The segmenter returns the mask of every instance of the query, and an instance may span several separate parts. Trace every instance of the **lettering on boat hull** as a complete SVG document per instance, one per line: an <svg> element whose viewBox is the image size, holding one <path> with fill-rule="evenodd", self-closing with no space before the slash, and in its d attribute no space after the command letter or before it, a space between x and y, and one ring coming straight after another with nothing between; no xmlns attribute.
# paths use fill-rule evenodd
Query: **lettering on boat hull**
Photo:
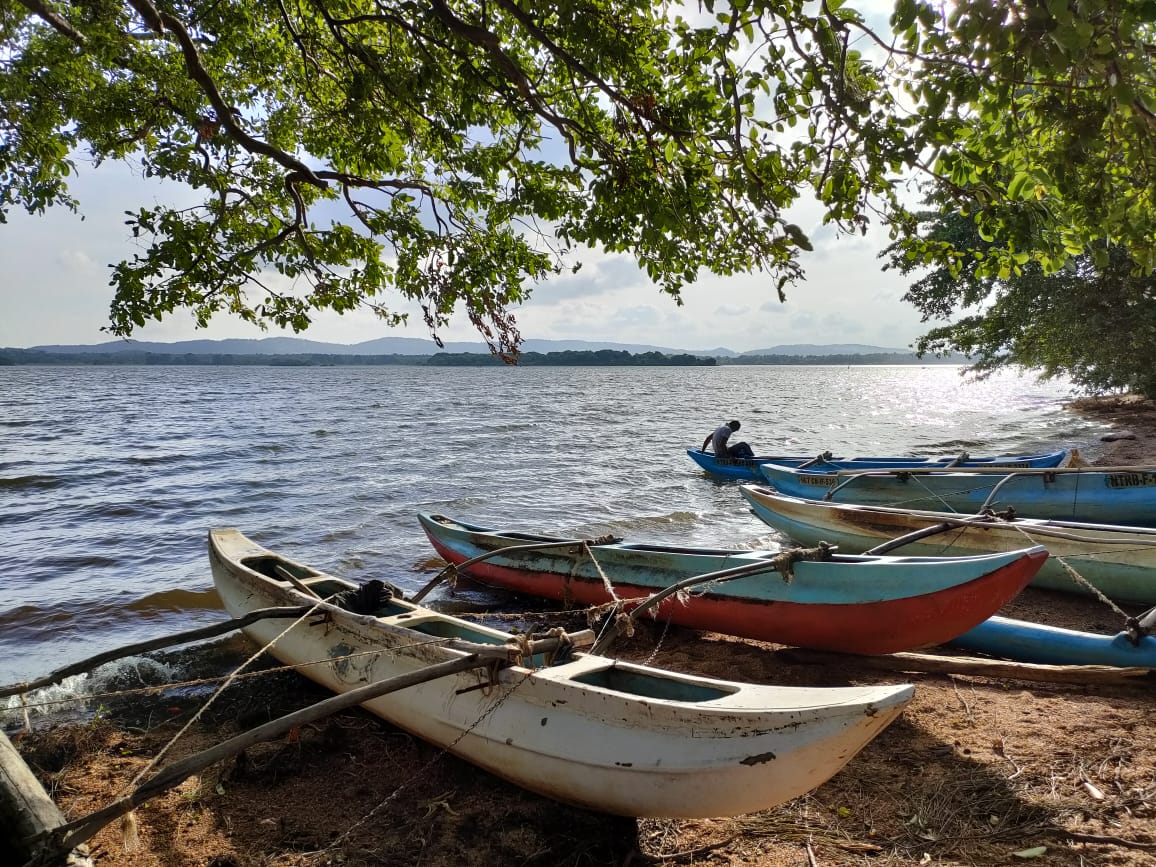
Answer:
<svg viewBox="0 0 1156 867"><path fill-rule="evenodd" d="M1146 472L1109 473L1104 481L1108 488L1132 488L1156 486L1156 473Z"/></svg>

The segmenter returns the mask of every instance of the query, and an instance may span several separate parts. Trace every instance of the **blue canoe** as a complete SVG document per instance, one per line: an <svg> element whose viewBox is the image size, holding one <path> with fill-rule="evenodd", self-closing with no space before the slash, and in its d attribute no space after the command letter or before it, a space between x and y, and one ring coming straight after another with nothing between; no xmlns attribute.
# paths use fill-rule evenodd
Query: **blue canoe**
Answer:
<svg viewBox="0 0 1156 867"><path fill-rule="evenodd" d="M1135 645L1124 631L1114 635L1099 635L995 616L949 642L952 646L992 656L1032 663L1063 665L1101 665L1123 667L1156 668L1156 638L1146 635Z"/></svg>
<svg viewBox="0 0 1156 867"><path fill-rule="evenodd" d="M862 505L976 514L987 507L999 512L1011 508L1020 517L1151 527L1156 525L1156 467L1077 467L1018 470L1006 474L997 468L939 472L918 468L857 471L830 471L802 470L771 464L761 464L759 470L775 490L788 496Z"/></svg>
<svg viewBox="0 0 1156 867"><path fill-rule="evenodd" d="M720 458L713 453L689 448L686 453L703 470L718 478L760 482L764 479L759 470L760 465L767 463L800 469L804 464L821 471L828 471L850 469L933 468L1006 466L1012 468L1050 468L1066 464L1075 457L1074 451L1066 450L1038 454L986 457L972 457L965 453L954 457L871 457L837 458L828 453L815 457L765 455L748 458Z"/></svg>

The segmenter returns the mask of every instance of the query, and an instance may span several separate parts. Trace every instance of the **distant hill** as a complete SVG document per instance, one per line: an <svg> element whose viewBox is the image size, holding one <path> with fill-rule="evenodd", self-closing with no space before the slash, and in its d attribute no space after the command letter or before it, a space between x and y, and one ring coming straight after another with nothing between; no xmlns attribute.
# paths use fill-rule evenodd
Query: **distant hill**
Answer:
<svg viewBox="0 0 1156 867"><path fill-rule="evenodd" d="M454 354L469 353L489 353L484 342L448 342L440 349L432 340L406 337L385 337L353 344L342 344L279 336L255 339L197 340L170 342L155 342L132 340L118 340L88 345L38 345L27 349L54 354L142 352L181 355L328 355L351 356L395 355L431 356L441 352ZM656 352L668 355L686 354L719 358L735 358L751 356L817 356L901 354L910 355L912 350L859 344L802 344L780 345L740 353L724 347L701 350L613 342L527 339L522 346L524 352L550 353L572 351L623 351L637 354Z"/></svg>
<svg viewBox="0 0 1156 867"><path fill-rule="evenodd" d="M440 352L453 353L489 353L484 342L448 342L440 349L432 340L406 337L386 337L354 344L327 343L292 337L270 337L259 339L195 340L166 343L131 340L119 340L90 345L38 345L28 349L52 354L142 352L161 354L260 355L402 355L431 356ZM522 351L543 353L573 351L624 351L636 354L655 352L669 355L686 354L714 357L736 357L740 353L724 348L703 351L624 343L571 340L548 340L526 339L522 345Z"/></svg>
<svg viewBox="0 0 1156 867"><path fill-rule="evenodd" d="M779 345L764 349L747 351L739 354L743 356L768 356L772 355L787 356L875 355L880 354L911 354L911 350L906 348L892 348L858 344L838 344L826 345L804 344L792 344L790 345Z"/></svg>

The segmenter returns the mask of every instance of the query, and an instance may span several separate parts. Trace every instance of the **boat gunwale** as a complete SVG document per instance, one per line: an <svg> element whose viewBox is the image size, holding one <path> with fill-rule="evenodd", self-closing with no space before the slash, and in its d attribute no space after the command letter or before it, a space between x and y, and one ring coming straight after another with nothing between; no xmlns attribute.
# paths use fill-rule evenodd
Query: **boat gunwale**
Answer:
<svg viewBox="0 0 1156 867"><path fill-rule="evenodd" d="M755 499L763 498L778 499L819 507L829 511L861 514L904 515L944 522L957 522L962 526L979 528L1012 529L1018 527L1044 529L1051 527L1066 530L1083 530L1121 533L1131 535L1151 536L1156 545L1156 528L1139 525L1113 524L1020 516L1009 519L992 520L979 513L961 513L919 509L906 509L902 507L807 498L781 492L767 485L744 484L739 486L741 494L744 489L750 489Z"/></svg>
<svg viewBox="0 0 1156 867"><path fill-rule="evenodd" d="M1036 553L1046 546L1026 544L1021 548L1004 552L980 553L948 557L929 555L899 555L833 554L830 559L817 562L835 565L868 565L876 563L903 566L924 566L949 560L960 563L1005 561L1009 563L1016 559ZM771 552L761 549L717 549L669 546L653 544L640 549L630 543L589 544L591 551L628 551L640 550L644 553L717 557L754 560L772 559L782 551ZM493 539L504 539L507 532L457 521L439 513L419 513L419 520L427 519L460 535L466 534L483 536ZM489 546L478 540L471 540L471 544L487 553L500 551L509 546ZM556 541L561 545L571 541L563 537L544 537L537 540L545 542ZM573 540L574 545L583 544L583 540ZM807 562L803 560L796 568Z"/></svg>
<svg viewBox="0 0 1156 867"><path fill-rule="evenodd" d="M845 689L856 695L844 701L826 701L809 705L794 705L788 710L773 707L775 698L801 690L813 691L819 688L785 686L734 681L674 671L578 651L568 662L543 668L531 668L513 663L501 667L497 674L510 690L527 677L584 692L606 695L628 703L694 713L705 724L714 724L728 717L764 718L770 713L810 713L830 708L849 709L869 706L877 710L905 703L913 686L906 684L831 688L837 691ZM245 576L275 591L296 597L302 604L315 603L317 610L370 630L385 628L399 636L406 633L428 639L430 635L395 621L420 616L424 622L434 621L460 624L506 639L508 634L481 624L473 624L429 608L400 600L413 611L405 614L382 616L355 613L327 601L312 599L289 582L270 577L244 564L239 557L231 557L219 543L218 530L210 530L210 549L226 570L232 573L242 570ZM572 680L574 676L603 672L611 668L660 681L671 681L691 687L715 689L725 694L706 701L667 699ZM260 546L238 531L231 531L247 542L252 553L244 556L264 556L315 572L311 581L327 580L357 588L357 584L301 563ZM451 656L465 656L470 652L439 641L421 641L422 645ZM381 653L397 652L399 648L383 647ZM762 695L766 706L754 703ZM745 701L734 701L740 695Z"/></svg>

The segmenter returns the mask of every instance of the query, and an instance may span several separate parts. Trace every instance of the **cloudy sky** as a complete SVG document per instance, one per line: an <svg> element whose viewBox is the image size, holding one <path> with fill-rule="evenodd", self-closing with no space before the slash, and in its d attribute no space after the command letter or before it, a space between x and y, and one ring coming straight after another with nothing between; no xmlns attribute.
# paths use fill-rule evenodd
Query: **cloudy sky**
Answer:
<svg viewBox="0 0 1156 867"><path fill-rule="evenodd" d="M802 211L795 218L810 234L816 250L806 256L807 281L789 289L787 304L778 302L772 279L759 274L722 278L708 276L685 289L681 308L651 283L629 258L592 252L582 257L583 269L539 285L516 314L524 338L575 339L646 344L693 350L724 348L743 351L791 343L856 343L905 348L924 330L915 311L900 300L905 290L905 279L881 269L878 253L887 243L885 234L839 237ZM5 265L0 290L0 346L17 347L63 343L91 344L112 339L99 329L106 324L112 290L108 284L110 265L133 254L134 245L123 219L125 210L149 204L169 191L145 183L118 165L106 164L96 171L85 170L72 187L81 204L81 215L59 209L37 217L14 211L0 228L0 261ZM320 316L302 338L350 344L390 335L428 337L418 313L407 328L389 330L369 313ZM223 318L200 330L183 314L140 330L135 338L166 341L272 336L252 326ZM478 339L463 316L441 336L450 340Z"/></svg>

